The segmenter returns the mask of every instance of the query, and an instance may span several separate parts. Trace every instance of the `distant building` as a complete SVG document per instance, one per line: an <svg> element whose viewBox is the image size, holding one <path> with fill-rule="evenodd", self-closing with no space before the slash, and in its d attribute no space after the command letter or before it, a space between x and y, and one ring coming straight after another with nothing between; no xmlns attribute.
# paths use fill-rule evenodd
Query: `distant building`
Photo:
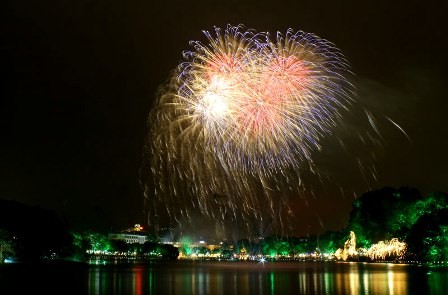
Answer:
<svg viewBox="0 0 448 295"><path fill-rule="evenodd" d="M143 244L148 241L148 233L144 231L143 232L143 227L140 226L140 224L135 224L134 228L128 229L118 233L110 233L108 236L109 240L119 240L124 241L129 244L137 243L142 244Z"/></svg>

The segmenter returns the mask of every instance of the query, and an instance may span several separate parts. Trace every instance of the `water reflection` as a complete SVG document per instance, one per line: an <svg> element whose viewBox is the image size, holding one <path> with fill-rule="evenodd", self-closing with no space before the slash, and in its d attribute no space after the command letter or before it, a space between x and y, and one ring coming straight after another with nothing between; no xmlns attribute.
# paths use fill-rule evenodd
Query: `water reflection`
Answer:
<svg viewBox="0 0 448 295"><path fill-rule="evenodd" d="M315 294L448 294L448 271L432 271L429 275L427 271L415 266L388 264L336 263L268 263L264 264L248 263L211 263L203 262L187 263L177 263L134 265L90 266L88 276L88 286L89 294L101 295L106 294L133 294L138 295L163 294Z"/></svg>

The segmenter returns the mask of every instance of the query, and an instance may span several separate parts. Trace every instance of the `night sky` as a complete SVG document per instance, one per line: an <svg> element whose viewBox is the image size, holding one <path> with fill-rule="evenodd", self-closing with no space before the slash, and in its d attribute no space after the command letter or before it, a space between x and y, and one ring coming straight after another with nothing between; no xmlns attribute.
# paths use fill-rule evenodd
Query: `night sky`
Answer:
<svg viewBox="0 0 448 295"><path fill-rule="evenodd" d="M381 149L375 149L376 180L364 181L357 170L348 168L341 157L327 150L320 156L340 185L315 187L314 194L293 198L292 203L298 220L297 234L318 233L328 229L339 230L345 225L354 197L370 189L405 186L415 187L424 194L434 191L448 191L448 140L446 80L447 52L446 8L432 1L240 1L235 0L219 1L116 1L16 0L3 2L0 14L3 23L0 32L1 67L0 122L0 198L56 210L75 228L118 229L137 223L144 223L143 198L139 183L139 171L148 115L158 87L168 79L170 72L180 62L182 50L191 49L188 40L205 40L201 30L213 30L213 26L224 27L228 24L243 24L258 31L284 32L289 28L313 33L332 42L343 52L356 76L354 81L360 101L377 116L383 144ZM409 138L391 124L386 117L400 125Z"/></svg>

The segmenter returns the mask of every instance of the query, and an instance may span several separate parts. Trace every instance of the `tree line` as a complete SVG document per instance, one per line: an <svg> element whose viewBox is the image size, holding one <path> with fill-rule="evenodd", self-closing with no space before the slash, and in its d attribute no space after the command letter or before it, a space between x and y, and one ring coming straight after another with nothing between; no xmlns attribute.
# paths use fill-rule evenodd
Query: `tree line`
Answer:
<svg viewBox="0 0 448 295"><path fill-rule="evenodd" d="M416 188L404 187L397 188L385 187L380 189L367 192L354 200L347 225L339 231L327 231L322 234L304 237L288 237L280 235L272 235L258 241L247 239L222 244L219 250L223 258L244 252L250 255L279 256L293 255L299 253L334 253L337 249L342 247L352 231L356 234L357 247L366 249L376 243L396 238L407 243L405 259L424 262L448 261L448 195L443 192L433 192L423 196ZM78 232L71 231L68 225L53 211L29 206L12 201L0 200L0 262L10 256L25 260L33 260L59 258L68 258L78 260L85 260L89 251L104 250L111 252L127 253L131 252L137 255L153 258L176 259L180 251L189 252L193 250L205 255L209 250L205 248L189 249L187 245L183 245L178 249L170 245L161 244L154 236L145 244L127 244L123 241L109 241L106 234L92 231Z"/></svg>

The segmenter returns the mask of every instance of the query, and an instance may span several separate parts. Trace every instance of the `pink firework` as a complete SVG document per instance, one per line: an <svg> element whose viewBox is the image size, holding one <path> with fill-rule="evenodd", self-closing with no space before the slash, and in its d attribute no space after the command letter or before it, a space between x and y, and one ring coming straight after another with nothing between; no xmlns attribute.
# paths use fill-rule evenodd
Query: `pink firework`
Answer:
<svg viewBox="0 0 448 295"><path fill-rule="evenodd" d="M175 220L188 217L193 208L221 223L228 219L260 220L267 215L273 220L278 211L269 196L271 191L282 186L291 187L291 178L298 184L301 178L285 171L300 173L300 168L313 166L312 151L319 149L320 140L331 132L340 117L340 110L348 107L351 102L352 87L345 77L350 71L341 53L331 43L312 34L288 30L285 35L278 33L274 39L267 33L256 33L252 30L244 31L241 26L229 26L223 31L216 27L214 35L206 31L207 45L198 41L192 42L193 50L184 52L184 58L150 114L151 129L148 149L153 184L151 193Z"/></svg>

